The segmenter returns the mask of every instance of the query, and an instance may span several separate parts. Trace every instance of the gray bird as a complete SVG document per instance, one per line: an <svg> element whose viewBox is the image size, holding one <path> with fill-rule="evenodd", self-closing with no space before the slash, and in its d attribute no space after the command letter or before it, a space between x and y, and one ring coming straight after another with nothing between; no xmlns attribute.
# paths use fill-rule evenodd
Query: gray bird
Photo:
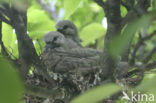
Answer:
<svg viewBox="0 0 156 103"><path fill-rule="evenodd" d="M59 81L59 83L63 83L64 85L64 82L70 83L75 85L76 83L77 87L76 88L80 91L82 92L88 88L99 83L96 81L100 80L98 76L100 72L99 68L98 61L100 57L100 52L94 49L81 47L74 41L70 38L67 38L62 34L56 31L50 31L52 32L48 32L43 38L44 42L46 43L45 50L47 52L43 52L41 55L41 59L44 63L48 72L49 75L55 80Z"/></svg>
<svg viewBox="0 0 156 103"><path fill-rule="evenodd" d="M71 65L74 66L73 68L82 68L91 67L91 66L96 64L97 61L100 57L101 52L98 51L94 49L88 48L78 47L76 43L71 39L67 38L64 37L64 35L56 31L50 31L52 32L48 32L43 38L43 39L46 44L44 51L48 51L45 53L43 51L42 56L43 58L43 54L45 59L45 56L47 60L49 57L51 60L49 60L48 59L49 65L55 64L57 62L54 62L55 60L61 63L57 69L64 70L68 69L73 67L70 67ZM63 62L59 59L63 59L64 56L64 58ZM51 63L51 62L52 59L53 63ZM64 64L67 63L68 61L68 64ZM78 66L83 65L80 67ZM47 54L49 56L46 56ZM61 61L58 61L59 60ZM75 63L75 66L74 65Z"/></svg>
<svg viewBox="0 0 156 103"><path fill-rule="evenodd" d="M66 51L70 49L78 47L77 46L77 44L71 40L67 38L64 37L64 35L56 31L50 31L52 32L48 32L43 38L43 40L46 44L44 50L44 51L48 51L50 49L59 49L57 48L61 49L60 48L63 50L67 50Z"/></svg>
<svg viewBox="0 0 156 103"><path fill-rule="evenodd" d="M76 42L79 46L81 46L80 41L81 43L81 40L78 35L78 31L76 27L71 21L67 20L61 20L63 21L59 21L55 26L56 30L61 33L67 38L69 38Z"/></svg>
<svg viewBox="0 0 156 103"><path fill-rule="evenodd" d="M65 38L64 35L56 31L50 31L52 32L48 32L43 38L43 40L46 44L44 50L44 51L48 51L50 49L56 49L58 50L59 48L59 51L62 51L70 54L73 55L81 57L92 57L93 55L93 58L97 56L99 57L101 53L102 55L102 51L100 51L90 48L86 48L78 46L78 44L71 39L69 38Z"/></svg>

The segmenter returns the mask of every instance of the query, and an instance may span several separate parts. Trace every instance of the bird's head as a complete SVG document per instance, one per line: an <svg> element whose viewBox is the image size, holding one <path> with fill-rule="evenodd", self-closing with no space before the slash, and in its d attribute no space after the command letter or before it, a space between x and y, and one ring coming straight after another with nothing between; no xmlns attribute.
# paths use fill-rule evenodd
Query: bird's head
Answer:
<svg viewBox="0 0 156 103"><path fill-rule="evenodd" d="M64 39L65 39L63 35L60 33L56 31L50 31L52 32L48 32L43 38L43 40L46 44L45 48L46 50L49 49L53 49L59 47L61 47L64 43L65 42Z"/></svg>
<svg viewBox="0 0 156 103"><path fill-rule="evenodd" d="M78 33L76 26L70 21L68 20L62 20L58 22L55 26L56 30L61 33L66 37L70 37L71 36L72 37L77 35Z"/></svg>

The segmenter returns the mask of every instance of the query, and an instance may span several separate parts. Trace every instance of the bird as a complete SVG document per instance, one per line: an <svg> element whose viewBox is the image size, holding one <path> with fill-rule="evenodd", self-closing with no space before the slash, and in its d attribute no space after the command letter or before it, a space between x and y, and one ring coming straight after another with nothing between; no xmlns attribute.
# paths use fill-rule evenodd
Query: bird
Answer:
<svg viewBox="0 0 156 103"><path fill-rule="evenodd" d="M56 62L54 61L57 60L61 60L57 62L60 62L61 64L63 57L67 57L68 58L64 58L63 63L58 66L61 68L71 68L73 67L69 67L72 65L76 65L72 68L76 68L80 66L81 68L83 68L89 67L93 64L94 65L100 57L100 55L98 54L102 53L94 49L90 48L78 47L76 43L71 39L69 38L65 38L64 35L56 31L50 31L44 35L43 40L46 44L44 48L44 52L42 54L42 57L46 59L50 58L55 60L53 60L48 60L49 64L50 65L54 63L55 64ZM66 64L68 61L68 64L64 65L65 62ZM64 71L66 69L60 69ZM60 67L61 65L64 67ZM44 54L45 57L43 57ZM65 59L69 58L68 59L68 60ZM81 65L83 66L81 67L80 65ZM54 62L52 63L49 62ZM54 56L51 56L52 55Z"/></svg>
<svg viewBox="0 0 156 103"><path fill-rule="evenodd" d="M97 50L90 48L86 48L81 45L81 41L82 41L79 36L78 33L77 26L76 28L75 24L68 20L63 20L59 21L58 23L56 23L55 27L58 32L62 33L65 37L66 38L73 42L75 42L77 44L77 48L72 49L72 51L78 54L82 53L81 54L81 55L86 56L97 56L102 55L103 52L101 50Z"/></svg>
<svg viewBox="0 0 156 103"><path fill-rule="evenodd" d="M83 46L81 45L81 41L82 41L78 35L78 31L76 26L75 25L75 24L68 20L60 20L62 21L58 21L55 26L56 30L61 33L67 38L69 38L76 42L78 45L79 46Z"/></svg>
<svg viewBox="0 0 156 103"><path fill-rule="evenodd" d="M87 48L78 46L78 44L77 43L72 40L74 39L69 38L65 38L63 34L59 32L55 31L51 31L46 34L45 35L43 38L43 40L46 44L44 48L44 51L48 51L50 49L56 49L63 52L69 53L69 54L81 57L94 57L92 58L96 57L96 58L102 54L102 51L96 50L91 48Z"/></svg>
<svg viewBox="0 0 156 103"><path fill-rule="evenodd" d="M74 85L75 87L76 85L77 90L81 92L85 91L86 89L92 86L97 84L100 79L100 77L98 76L101 70L99 70L100 66L99 67L98 61L100 57L101 52L91 48L87 48L79 46L78 45L72 38L66 38L66 36L61 33L57 31L50 31L44 35L43 40L46 44L44 48L44 50L40 56L42 61L45 65L47 70L50 77L57 81L58 81L59 85L63 85L63 87L66 87L64 83L69 83Z"/></svg>
<svg viewBox="0 0 156 103"><path fill-rule="evenodd" d="M67 50L65 51L72 49L72 48L76 48L77 46L77 44L71 40L67 38L64 37L64 35L56 31L51 31L47 33L46 33L43 38L43 40L46 44L44 48L44 51L48 51L50 49L58 49L58 48L63 50Z"/></svg>

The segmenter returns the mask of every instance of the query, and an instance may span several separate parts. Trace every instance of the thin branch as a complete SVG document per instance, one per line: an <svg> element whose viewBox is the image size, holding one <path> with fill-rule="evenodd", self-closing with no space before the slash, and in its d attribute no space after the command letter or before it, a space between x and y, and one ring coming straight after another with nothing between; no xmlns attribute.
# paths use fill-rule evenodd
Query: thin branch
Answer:
<svg viewBox="0 0 156 103"><path fill-rule="evenodd" d="M106 5L104 1L102 0L94 0L94 2L95 2L100 6L103 8L105 8Z"/></svg>
<svg viewBox="0 0 156 103"><path fill-rule="evenodd" d="M138 50L141 46L143 44L144 44L145 41L150 39L154 36L156 35L156 31L153 32L153 33L149 35L139 39L139 40L136 45L135 44L134 50L131 56L132 57L130 61L130 62L133 66L134 62L135 64L136 54Z"/></svg>
<svg viewBox="0 0 156 103"><path fill-rule="evenodd" d="M7 11L3 8L0 7L0 14L8 16L8 15Z"/></svg>
<svg viewBox="0 0 156 103"><path fill-rule="evenodd" d="M147 55L144 59L143 62L144 63L146 64L152 57L154 54L155 52L156 54L156 45Z"/></svg>
<svg viewBox="0 0 156 103"><path fill-rule="evenodd" d="M146 65L146 68L145 66L144 71L148 71L156 68L156 61L154 61Z"/></svg>
<svg viewBox="0 0 156 103"><path fill-rule="evenodd" d="M136 69L132 71L127 73L125 77L129 77L136 74L140 73L144 73L145 71L149 71L156 68L156 61L154 61L152 62L147 64L143 64Z"/></svg>
<svg viewBox="0 0 156 103"><path fill-rule="evenodd" d="M150 0L138 0L138 1L135 7L132 8L134 9L131 9L123 19L121 25L122 23L122 27L126 26L124 25L128 23L126 22L128 22L134 19L135 18L140 17L138 16L143 15L148 12L147 11L147 10L150 5Z"/></svg>
<svg viewBox="0 0 156 103"><path fill-rule="evenodd" d="M0 15L0 20L10 25L11 25L11 22L7 19L1 14Z"/></svg>
<svg viewBox="0 0 156 103"><path fill-rule="evenodd" d="M51 18L53 18L56 22L58 20L58 16L56 12L56 9L54 5L53 1L50 1L50 5L44 4L46 3L42 0L36 0L41 6L42 8L48 12L51 16Z"/></svg>
<svg viewBox="0 0 156 103"><path fill-rule="evenodd" d="M132 10L131 9L131 7L127 4L125 2L121 1L121 3L127 10L128 11Z"/></svg>

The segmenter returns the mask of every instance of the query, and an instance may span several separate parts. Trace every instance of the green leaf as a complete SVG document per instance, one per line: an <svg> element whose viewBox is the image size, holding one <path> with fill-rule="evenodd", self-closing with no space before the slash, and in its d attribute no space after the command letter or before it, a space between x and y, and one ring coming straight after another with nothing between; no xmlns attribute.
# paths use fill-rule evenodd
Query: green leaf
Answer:
<svg viewBox="0 0 156 103"><path fill-rule="evenodd" d="M16 58L18 56L18 52L17 41L16 42L17 38L16 40L16 35L17 34L13 33L13 30L11 26L3 22L2 25L2 39L6 48L8 49L10 53L12 53Z"/></svg>
<svg viewBox="0 0 156 103"><path fill-rule="evenodd" d="M45 11L37 9L31 8L28 10L28 28L29 36L34 39L38 38L42 38L44 34L50 31L55 30L55 25L54 27L55 22L51 20L45 12Z"/></svg>
<svg viewBox="0 0 156 103"><path fill-rule="evenodd" d="M19 101L21 98L22 94L23 86L20 79L19 80L19 75L18 77L16 70L15 72L15 68L11 67L13 66L11 65L5 60L1 58L0 59L0 103L19 103Z"/></svg>
<svg viewBox="0 0 156 103"><path fill-rule="evenodd" d="M146 28L149 24L151 21L151 16L147 15L145 15L140 18L136 19L133 21L127 24L127 25L119 36L118 36L111 42L109 47L109 51L113 56L117 56L121 54L126 50L134 36L136 32L140 30L142 28Z"/></svg>
<svg viewBox="0 0 156 103"><path fill-rule="evenodd" d="M82 45L86 46L87 45L93 42L97 39L105 35L106 31L104 27L100 24L96 23L91 23L93 24L90 24L83 28L81 32L80 31L80 36L83 41Z"/></svg>
<svg viewBox="0 0 156 103"><path fill-rule="evenodd" d="M151 79L144 81L146 82L143 82L138 86L135 88L135 91L140 91L150 93L155 95L156 97L156 86L155 88L156 82L156 76L153 76L153 78L149 78Z"/></svg>
<svg viewBox="0 0 156 103"><path fill-rule="evenodd" d="M125 17L127 13L127 10L124 6L120 5L121 15L123 17Z"/></svg>
<svg viewBox="0 0 156 103"><path fill-rule="evenodd" d="M88 91L72 100L71 103L96 103L102 100L107 98L113 94L119 91L120 89L120 87L114 84L109 84L105 85L99 86Z"/></svg>
<svg viewBox="0 0 156 103"><path fill-rule="evenodd" d="M71 16L79 6L79 5L81 1L82 0L64 0L64 7L66 12L65 17L66 19L70 17L68 16Z"/></svg>

